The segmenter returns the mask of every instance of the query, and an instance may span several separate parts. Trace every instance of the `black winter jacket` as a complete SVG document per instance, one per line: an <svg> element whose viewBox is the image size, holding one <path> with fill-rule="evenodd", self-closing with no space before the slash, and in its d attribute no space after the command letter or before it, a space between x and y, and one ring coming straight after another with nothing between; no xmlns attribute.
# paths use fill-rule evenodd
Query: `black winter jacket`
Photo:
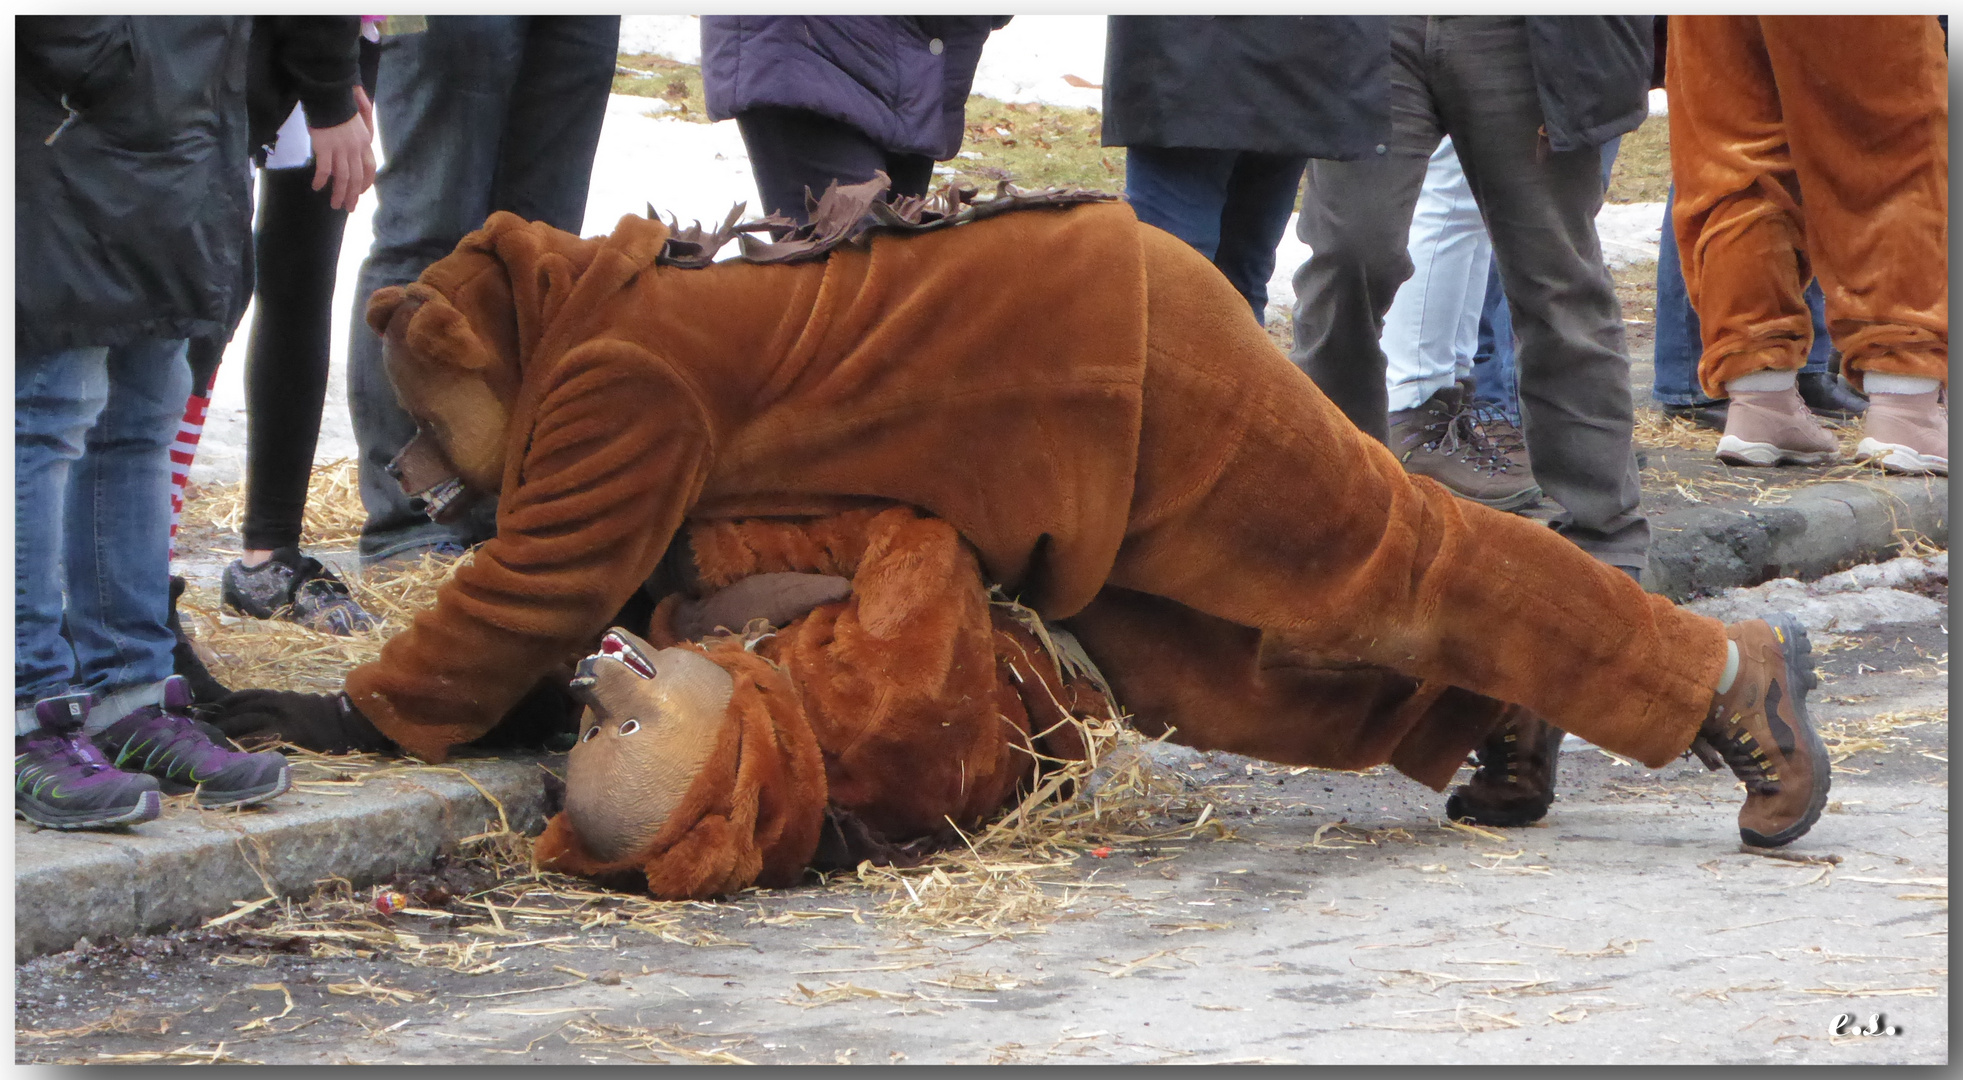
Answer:
<svg viewBox="0 0 1963 1080"><path fill-rule="evenodd" d="M250 66L248 75L250 142L255 159L263 161L263 148L271 142L297 102L305 107L308 127L327 128L342 124L357 114L352 91L359 82L358 62L361 16L261 16L253 16Z"/></svg>
<svg viewBox="0 0 1963 1080"><path fill-rule="evenodd" d="M1208 148L1355 160L1389 137L1385 66L1389 58L1388 24L1382 16L1111 16L1108 21L1103 88L1103 145Z"/></svg>
<svg viewBox="0 0 1963 1080"><path fill-rule="evenodd" d="M1389 138L1386 76L1390 50L1387 16L1113 16L1108 30L1104 87L1104 144L1264 151L1342 160L1358 159ZM1646 116L1653 49L1651 16L1526 16L1527 44L1552 151L1596 146L1638 127Z"/></svg>
<svg viewBox="0 0 1963 1080"><path fill-rule="evenodd" d="M230 337L250 293L250 213L246 81L251 19L240 16L42 16L17 18L16 257L17 349L26 354L86 346L114 346L145 338Z"/></svg>

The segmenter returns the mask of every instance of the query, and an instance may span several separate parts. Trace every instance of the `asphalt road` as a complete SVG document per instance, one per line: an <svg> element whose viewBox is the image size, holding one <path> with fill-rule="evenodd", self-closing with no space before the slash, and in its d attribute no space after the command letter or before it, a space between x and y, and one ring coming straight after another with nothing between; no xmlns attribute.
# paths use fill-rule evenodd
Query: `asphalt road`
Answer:
<svg viewBox="0 0 1963 1080"><path fill-rule="evenodd" d="M1205 819L1198 839L1089 852L997 897L999 927L965 927L908 913L907 886L845 882L670 908L665 934L622 923L591 902L574 918L530 914L522 898L495 916L455 903L445 913L368 915L355 938L284 934L265 911L217 929L122 941L29 961L16 969L17 1061L348 1063L908 1062L1121 1063L1946 1063L1947 1048L1947 634L1940 624L1849 634L1827 644L1813 714L1842 752L1827 815L1781 859L1740 851L1733 819L1742 792L1690 759L1653 772L1587 747L1564 754L1560 798L1541 826L1481 835L1441 825L1442 798L1392 773L1297 772L1212 754L1175 771L1170 821ZM907 880L928 900L934 883L917 873Z"/></svg>

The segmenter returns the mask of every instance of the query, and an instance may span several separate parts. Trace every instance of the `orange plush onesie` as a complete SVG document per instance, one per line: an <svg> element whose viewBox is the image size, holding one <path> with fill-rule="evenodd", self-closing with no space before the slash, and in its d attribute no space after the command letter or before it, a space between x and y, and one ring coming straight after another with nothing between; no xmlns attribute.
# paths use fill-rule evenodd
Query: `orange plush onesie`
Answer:
<svg viewBox="0 0 1963 1080"><path fill-rule="evenodd" d="M1933 15L1672 16L1667 57L1671 156L1676 189L1673 215L1687 290L1701 321L1704 348L1698 372L1706 394L1724 397L1726 382L1761 370L1799 370L1811 345L1811 320L1803 295L1808 277L1817 272L1825 298L1829 330L1845 357L1844 370L1857 386L1868 371L1947 380L1947 59L1942 31Z"/></svg>
<svg viewBox="0 0 1963 1080"><path fill-rule="evenodd" d="M1034 633L989 600L973 551L945 524L896 506L824 517L691 523L687 531L699 585L709 593L758 574L802 572L850 578L851 596L819 607L760 638L711 638L699 649L736 684L725 713L706 740L714 746L660 832L617 853L584 839L570 810L553 818L536 847L541 865L595 877L638 871L651 893L672 898L726 893L756 883L793 883L824 844L823 863L849 866L865 855L889 859L907 843L979 825L1027 793L1041 761L1082 757L1081 737L1064 715L1106 715L1111 703L1094 683L1057 662ZM645 644L650 650L675 645L676 595L657 607Z"/></svg>
<svg viewBox="0 0 1963 1080"><path fill-rule="evenodd" d="M875 500L921 508L973 547L983 576L1049 619L1076 625L1093 657L1143 682L1118 694L1176 710L1217 684L1242 687L1236 706L1259 703L1269 671L1314 682L1333 672L1358 701L1396 700L1402 731L1238 715L1241 733L1286 723L1288 741L1361 767L1406 752L1420 778L1449 774L1492 717L1439 705L1475 695L1517 703L1597 744L1658 766L1685 750L1706 716L1726 655L1723 625L1653 597L1540 525L1458 501L1357 431L1245 316L1245 304L1202 256L1113 203L1012 212L921 234L874 232L804 263L692 265L661 223L627 216L611 236L586 240L500 213L409 287L378 292L368 318L391 337L391 369L410 415L443 426L423 383L471 384L509 413L482 473L499 486L498 531L374 661L349 675L347 696L386 737L431 761L490 729L550 666L588 645L655 568L684 519L827 515ZM1123 648L1177 655L1179 635L1149 633L1154 610L1196 633L1209 660L1151 671L1115 658Z"/></svg>

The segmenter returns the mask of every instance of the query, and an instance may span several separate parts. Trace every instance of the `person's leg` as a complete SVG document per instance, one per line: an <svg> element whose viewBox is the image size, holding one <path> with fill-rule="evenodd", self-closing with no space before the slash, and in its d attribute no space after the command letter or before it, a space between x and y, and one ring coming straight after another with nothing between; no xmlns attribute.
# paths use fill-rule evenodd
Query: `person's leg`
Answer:
<svg viewBox="0 0 1963 1080"><path fill-rule="evenodd" d="M332 208L328 190L313 191L310 166L263 171L258 226L255 236L257 306L246 364L248 439L242 557L226 566L222 579L222 601L229 609L257 618L284 618L334 634L372 628L375 622L331 571L299 551L303 518L327 383L335 274L347 212Z"/></svg>
<svg viewBox="0 0 1963 1080"><path fill-rule="evenodd" d="M1385 315L1381 345L1387 361L1388 410L1413 410L1460 378L1461 348L1469 370L1479 311L1483 303L1491 249L1479 212L1450 139L1443 140L1428 162L1424 183L1412 218L1407 246L1414 268Z"/></svg>
<svg viewBox="0 0 1963 1080"><path fill-rule="evenodd" d="M262 171L258 229L255 236L256 310L246 358L247 444L246 497L242 536L248 566L260 564L273 549L298 545L328 379L334 283L347 212L331 207L328 189L312 190L313 168L309 167Z"/></svg>
<svg viewBox="0 0 1963 1080"><path fill-rule="evenodd" d="M514 75L506 75L511 84L491 209L510 211L528 220L543 221L565 231L581 235L593 165L618 57L619 16L532 16L525 19L522 63Z"/></svg>
<svg viewBox="0 0 1963 1080"><path fill-rule="evenodd" d="M1294 344L1289 358L1364 432L1383 442L1388 436L1384 354L1380 342L1384 315L1413 268L1407 247L1410 223L1430 157L1442 136L1423 77L1428 20L1418 15L1392 18L1388 93L1392 124L1392 136L1381 152L1353 162L1311 160L1307 167L1297 236L1311 248L1311 255L1295 273Z"/></svg>
<svg viewBox="0 0 1963 1080"><path fill-rule="evenodd" d="M1277 247L1293 210L1307 158L1293 155L1239 152L1235 159L1219 221L1220 242L1212 260L1248 301L1258 323L1266 324L1269 301L1268 289L1275 272Z"/></svg>
<svg viewBox="0 0 1963 1080"><path fill-rule="evenodd" d="M891 183L888 192L888 199L911 196L916 197L925 196L932 185L934 160L926 155L909 153L887 153L885 169Z"/></svg>
<svg viewBox="0 0 1963 1080"><path fill-rule="evenodd" d="M77 687L74 650L62 633L63 600L62 559L65 548L63 507L71 473L84 452L87 433L100 416L108 397L106 348L85 348L16 358L15 530L15 700L17 736L37 729L34 702L68 693Z"/></svg>
<svg viewBox="0 0 1963 1080"><path fill-rule="evenodd" d="M1761 18L1764 49L1779 88L1793 167L1805 210L1805 242L1824 293L1828 321L1849 377L1871 393L1860 454L1894 471L1947 474L1947 417L1940 392L1947 382L1947 65L1941 33L1930 16L1851 16L1822 19Z"/></svg>
<svg viewBox="0 0 1963 1080"><path fill-rule="evenodd" d="M189 482L189 474L207 417L212 386L227 342L201 338L190 340L188 358L192 376L190 392L187 396L171 452L170 531L172 543L171 556L175 558L175 540Z"/></svg>
<svg viewBox="0 0 1963 1080"><path fill-rule="evenodd" d="M833 181L845 185L864 182L887 166L887 154L869 137L852 125L801 109L762 107L741 113L735 119L746 147L764 213L777 215L800 224L808 221L807 196L819 198Z"/></svg>
<svg viewBox="0 0 1963 1080"><path fill-rule="evenodd" d="M1619 302L1603 260L1594 222L1603 198L1600 156L1594 148L1549 153L1539 144L1542 114L1521 17L1451 19L1438 32L1442 58L1433 77L1434 92L1491 235L1519 341L1518 368L1527 452L1536 481L1565 508L1557 530L1597 558L1637 575L1647 560L1649 525L1640 507L1640 484L1633 451L1633 407Z"/></svg>
<svg viewBox="0 0 1963 1080"><path fill-rule="evenodd" d="M1701 331L1698 316L1687 295L1672 217L1676 190L1673 184L1666 199L1663 224L1660 235L1656 278L1654 376L1652 397L1670 412L1671 407L1701 407L1713 402L1702 393L1697 381L1697 366L1701 351Z"/></svg>
<svg viewBox="0 0 1963 1080"><path fill-rule="evenodd" d="M1544 525L1470 504L1425 477L1410 477L1392 454L1352 426L1324 395L1280 364L1264 332L1228 317L1235 295L1227 284L1181 264L1172 238L1145 229L1149 344L1140 448L1131 523L1107 584L1158 595L1230 622L1288 635L1297 648L1332 659L1376 665L1524 706L1599 745L1660 765L1687 747L1703 718L1727 654L1721 625L1647 595L1627 573L1586 556Z"/></svg>
<svg viewBox="0 0 1963 1080"><path fill-rule="evenodd" d="M65 499L63 530L63 564L67 598L67 633L75 649L76 685L99 699L85 727L94 733L132 709L160 700L163 681L172 675L175 637L166 623L169 606L169 453L180 411L191 381L184 340L145 340L107 350L106 365L107 396L99 418L85 438L86 451L70 472Z"/></svg>
<svg viewBox="0 0 1963 1080"><path fill-rule="evenodd" d="M1517 429L1520 422L1517 368L1515 361L1516 342L1510 308L1506 298L1496 259L1490 259L1478 332L1478 345L1473 364L1474 402L1496 409Z"/></svg>
<svg viewBox="0 0 1963 1080"><path fill-rule="evenodd" d="M1137 146L1127 148L1125 196L1140 221L1171 233L1212 261L1220 248L1222 215L1238 152L1228 150Z"/></svg>
<svg viewBox="0 0 1963 1080"><path fill-rule="evenodd" d="M375 188L374 244L360 271L355 295L363 300L384 286L412 282L430 263L450 253L465 234L481 226L490 211L509 96L522 56L523 16L430 16L427 31L383 38L375 104L385 158ZM386 471L387 464L414 435L414 423L401 411L382 365L380 338L367 325L361 301L351 314L347 379L350 412L358 447L361 496L367 515L359 548L366 563L427 549L459 549L490 535L489 509L452 525L434 524Z"/></svg>

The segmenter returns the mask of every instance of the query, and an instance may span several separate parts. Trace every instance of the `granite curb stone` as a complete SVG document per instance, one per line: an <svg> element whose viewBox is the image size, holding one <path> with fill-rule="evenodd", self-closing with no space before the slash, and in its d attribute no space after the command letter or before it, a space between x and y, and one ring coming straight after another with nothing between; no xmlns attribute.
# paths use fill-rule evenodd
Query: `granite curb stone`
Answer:
<svg viewBox="0 0 1963 1080"><path fill-rule="evenodd" d="M1947 548L1948 495L1946 478L1887 478L1826 482L1803 488L1782 504L1737 507L1697 506L1652 517L1652 541L1645 587L1679 602L1732 587L1753 586L1782 576L1808 580L1864 563L1905 555L1917 537Z"/></svg>
<svg viewBox="0 0 1963 1080"><path fill-rule="evenodd" d="M343 796L297 789L257 810L226 813L177 807L158 820L118 832L57 832L16 822L14 839L16 959L70 949L81 936L130 935L198 925L233 909L235 902L309 893L317 882L338 876L361 888L401 871L422 868L467 837L500 828L498 812L476 785L498 800L514 831L533 835L544 826L546 795L542 767L553 759L531 756L496 760L474 760L372 776Z"/></svg>

